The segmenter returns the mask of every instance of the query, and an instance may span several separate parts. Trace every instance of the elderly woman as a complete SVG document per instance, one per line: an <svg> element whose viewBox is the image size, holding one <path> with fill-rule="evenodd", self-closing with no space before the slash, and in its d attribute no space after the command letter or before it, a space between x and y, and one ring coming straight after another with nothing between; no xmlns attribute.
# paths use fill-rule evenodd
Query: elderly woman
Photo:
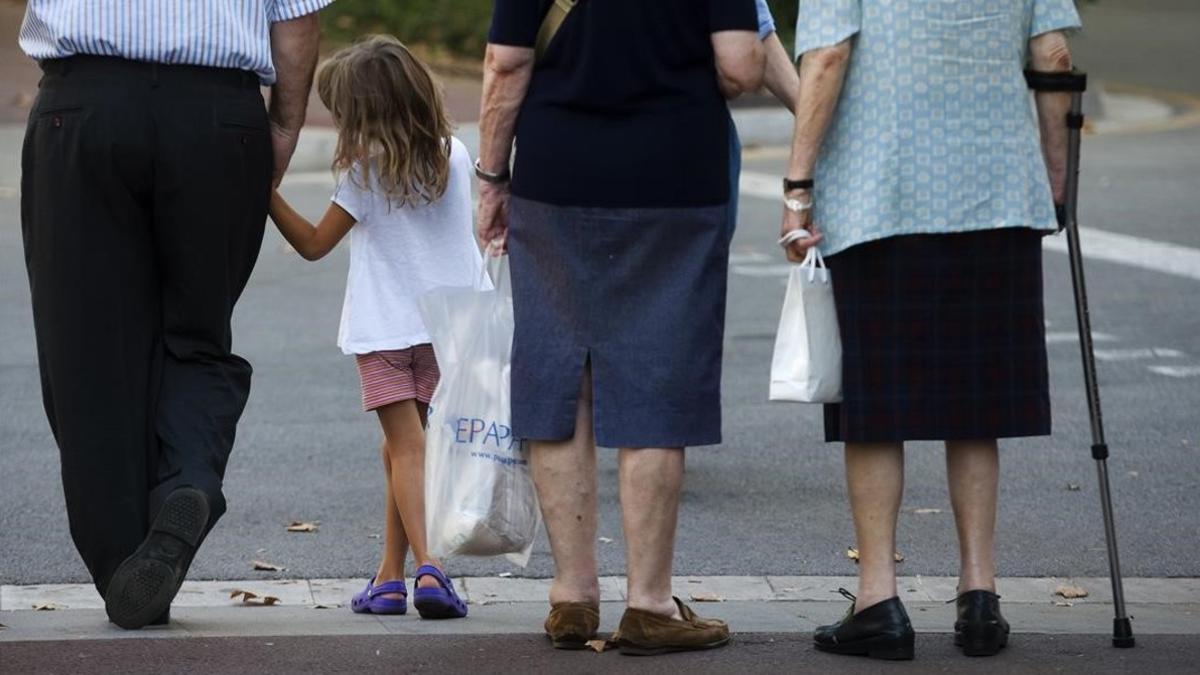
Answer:
<svg viewBox="0 0 1200 675"><path fill-rule="evenodd" d="M618 645L622 652L640 654L719 647L730 639L725 623L699 618L671 594L672 557L686 446L720 443L720 379L729 234L729 119L724 100L757 87L764 69L754 0L611 0L575 3L540 58L534 52L552 0L496 0L486 58L481 121L479 235L486 242L506 241L510 253L516 325L512 361L513 434L532 442L531 462L556 568L545 629L555 647L579 649L597 634L598 621L596 445L619 448L619 479L628 571L627 608L620 622ZM519 149L508 180L514 135Z"/></svg>
<svg viewBox="0 0 1200 675"><path fill-rule="evenodd" d="M901 659L913 657L913 631L897 594L893 554L903 483L904 441L945 441L949 489L961 549L955 639L968 655L991 655L1007 643L1008 630L995 593L993 542L999 468L997 438L1049 435L1050 421L1042 298L1041 236L1056 229L1054 202L1062 195L1065 168L1064 95L1038 95L1041 142L1021 70L1027 67L1047 71L1071 68L1063 31L1080 25L1071 0L963 0L928 2L909 0L801 0L795 50L802 55L795 135L785 190L784 233L805 227L814 235L789 247L788 259L799 260L806 248L819 242L832 271L843 349L843 402L825 407L826 440L845 443L846 477L860 555L858 594L844 620L816 630L816 647L832 652Z"/></svg>

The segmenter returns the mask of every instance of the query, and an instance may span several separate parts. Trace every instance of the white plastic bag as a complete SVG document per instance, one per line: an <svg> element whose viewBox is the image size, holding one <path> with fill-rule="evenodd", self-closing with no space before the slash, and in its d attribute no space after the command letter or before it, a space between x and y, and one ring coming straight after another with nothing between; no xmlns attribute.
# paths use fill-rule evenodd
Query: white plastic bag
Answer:
<svg viewBox="0 0 1200 675"><path fill-rule="evenodd" d="M527 447L513 438L510 423L510 358L513 336L513 312L507 258L488 258L494 284L482 283L481 289L437 288L419 299L419 307L432 341L442 376L429 406L425 468L426 522L429 550L436 558L458 555L487 556L503 555L516 564L526 566L540 523L540 512L529 468Z"/></svg>
<svg viewBox="0 0 1200 675"><path fill-rule="evenodd" d="M817 247L809 248L805 260L791 270L778 330L772 362L769 396L770 400L816 403L832 403L841 401L842 349L832 283L830 274ZM806 230L794 230L779 241L785 247L800 238L809 236Z"/></svg>

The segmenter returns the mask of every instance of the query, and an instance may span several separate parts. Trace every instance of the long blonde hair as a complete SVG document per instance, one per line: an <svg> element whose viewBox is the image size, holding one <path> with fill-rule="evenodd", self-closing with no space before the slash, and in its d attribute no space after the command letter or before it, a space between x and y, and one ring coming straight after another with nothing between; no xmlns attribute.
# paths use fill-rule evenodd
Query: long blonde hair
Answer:
<svg viewBox="0 0 1200 675"><path fill-rule="evenodd" d="M365 189L369 188L372 163L378 174L378 183L393 204L401 206L434 202L445 193L449 179L450 123L445 111L441 90L428 68L394 37L378 34L338 51L322 65L317 76L317 91L322 102L331 112L339 133L333 163L334 170L346 171L361 161Z"/></svg>

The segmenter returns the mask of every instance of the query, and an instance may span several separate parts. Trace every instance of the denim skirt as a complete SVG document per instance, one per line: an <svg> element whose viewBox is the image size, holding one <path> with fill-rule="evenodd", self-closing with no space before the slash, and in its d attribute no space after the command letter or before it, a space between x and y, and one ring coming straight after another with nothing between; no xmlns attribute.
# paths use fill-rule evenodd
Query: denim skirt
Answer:
<svg viewBox="0 0 1200 675"><path fill-rule="evenodd" d="M1051 425L1043 299L1042 232L1026 228L1006 228L963 233L902 235L857 245L826 259L832 275L843 349L843 402L825 406L826 441L860 442L989 439L1050 434Z"/></svg>
<svg viewBox="0 0 1200 675"><path fill-rule="evenodd" d="M593 427L597 444L608 447L679 447L716 444L721 441L720 387L730 229L727 206L688 208L611 208L559 206L514 197L510 205L508 241L512 279L515 327L512 360L512 424L515 437L531 440L559 441L573 438L584 368L590 366Z"/></svg>

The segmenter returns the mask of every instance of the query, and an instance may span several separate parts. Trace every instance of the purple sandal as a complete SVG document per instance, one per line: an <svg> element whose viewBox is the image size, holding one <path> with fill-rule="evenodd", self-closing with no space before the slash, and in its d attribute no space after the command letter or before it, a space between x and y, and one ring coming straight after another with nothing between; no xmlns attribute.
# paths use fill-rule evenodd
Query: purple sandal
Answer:
<svg viewBox="0 0 1200 675"><path fill-rule="evenodd" d="M404 615L407 611L407 590L404 581L389 581L376 586L373 577L367 584L366 588L352 598L351 606L352 612L388 615ZM397 594L401 596L399 600L389 597L382 597L391 594Z"/></svg>
<svg viewBox="0 0 1200 675"><path fill-rule="evenodd" d="M439 569L430 565L423 565L417 570L414 580L414 605L423 619L439 619L462 618L467 616L468 610L466 603L456 594L452 581ZM433 577L438 583L441 588L425 588L417 587L416 583L424 576Z"/></svg>

